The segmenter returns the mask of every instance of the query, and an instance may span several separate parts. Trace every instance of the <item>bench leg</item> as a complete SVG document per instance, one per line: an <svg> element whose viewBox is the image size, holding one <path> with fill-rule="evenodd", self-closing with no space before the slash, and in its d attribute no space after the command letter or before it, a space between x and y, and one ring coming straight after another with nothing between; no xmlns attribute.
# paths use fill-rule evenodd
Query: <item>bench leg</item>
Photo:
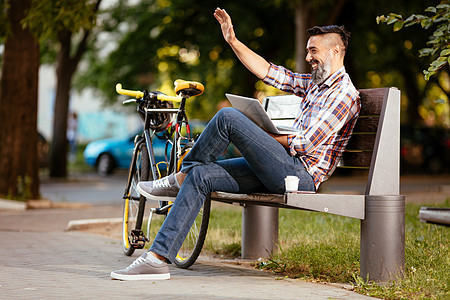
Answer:
<svg viewBox="0 0 450 300"><path fill-rule="evenodd" d="M366 195L365 208L365 219L361 221L361 275L365 280L369 275L369 279L378 282L384 282L397 279L402 277L405 266L405 197L401 195L397 196L372 196Z"/></svg>
<svg viewBox="0 0 450 300"><path fill-rule="evenodd" d="M278 208L265 206L253 205L246 205L243 207L242 222L242 258L247 259L256 259L261 257L268 258L276 248L276 244L278 243Z"/></svg>

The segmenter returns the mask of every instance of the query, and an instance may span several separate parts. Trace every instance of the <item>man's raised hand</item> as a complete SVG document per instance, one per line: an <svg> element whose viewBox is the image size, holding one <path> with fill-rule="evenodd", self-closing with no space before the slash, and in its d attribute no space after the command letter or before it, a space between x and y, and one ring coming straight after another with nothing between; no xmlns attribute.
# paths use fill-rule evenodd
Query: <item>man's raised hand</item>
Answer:
<svg viewBox="0 0 450 300"><path fill-rule="evenodd" d="M220 25L225 41L230 44L236 38L230 16L227 13L224 9L217 8L214 13L215 18L216 18Z"/></svg>

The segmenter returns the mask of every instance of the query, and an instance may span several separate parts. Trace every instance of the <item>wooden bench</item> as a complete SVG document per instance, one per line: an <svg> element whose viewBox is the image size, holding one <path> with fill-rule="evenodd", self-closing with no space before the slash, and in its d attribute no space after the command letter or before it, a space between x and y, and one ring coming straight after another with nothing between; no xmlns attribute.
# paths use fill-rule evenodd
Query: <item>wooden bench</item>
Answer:
<svg viewBox="0 0 450 300"><path fill-rule="evenodd" d="M361 276L376 281L385 281L401 275L405 264L405 198L399 194L400 134L400 91L395 88L379 88L360 90L361 102L361 111L352 136L339 164L340 168L369 169L365 194L343 195L344 194L304 193L270 194L236 194L217 192L211 194L211 200L229 203L239 203L243 205L242 237L242 258L268 257L275 250L278 239L278 208L298 209L329 213L354 218L361 219ZM279 101L282 96L270 97L268 101Z"/></svg>

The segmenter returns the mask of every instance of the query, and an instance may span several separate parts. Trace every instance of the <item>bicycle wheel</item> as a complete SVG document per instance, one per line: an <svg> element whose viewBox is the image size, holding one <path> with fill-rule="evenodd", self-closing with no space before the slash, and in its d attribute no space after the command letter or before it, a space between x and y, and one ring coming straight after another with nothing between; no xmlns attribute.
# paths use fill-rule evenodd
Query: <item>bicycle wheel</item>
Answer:
<svg viewBox="0 0 450 300"><path fill-rule="evenodd" d="M148 152L145 144L141 143L136 150L135 157L130 166L129 174L130 182L125 193L124 200L122 236L123 252L128 256L132 255L137 247L133 246L131 242L135 237L133 230L141 230L145 207L145 197L141 196L137 190L137 184L141 181L146 181L149 177L149 161ZM145 244L145 238L142 242Z"/></svg>
<svg viewBox="0 0 450 300"><path fill-rule="evenodd" d="M186 269L191 266L197 259L202 249L205 240L209 222L210 210L210 200L208 196L204 202L193 224L190 229L188 234L180 249L174 262L175 266ZM162 223L152 219L155 212L151 211L147 231L148 233L152 232L152 235L156 234ZM181 162L189 151L192 146L189 144L183 148L181 157L177 168L177 172L180 168ZM148 238L150 239L151 234L148 234ZM167 216L167 212L163 215Z"/></svg>
<svg viewBox="0 0 450 300"><path fill-rule="evenodd" d="M174 263L177 267L186 269L190 267L197 259L202 249L205 240L209 222L210 210L210 197L207 197L205 200L203 205L192 226L175 259Z"/></svg>
<svg viewBox="0 0 450 300"><path fill-rule="evenodd" d="M210 210L210 199L208 196L201 209L189 231L187 236L180 249L174 262L177 267L183 268L187 268L191 266L197 259L202 249L205 240L209 222ZM181 163L185 156L188 154L193 145L189 144L183 148L181 157L177 166L177 171L181 170Z"/></svg>

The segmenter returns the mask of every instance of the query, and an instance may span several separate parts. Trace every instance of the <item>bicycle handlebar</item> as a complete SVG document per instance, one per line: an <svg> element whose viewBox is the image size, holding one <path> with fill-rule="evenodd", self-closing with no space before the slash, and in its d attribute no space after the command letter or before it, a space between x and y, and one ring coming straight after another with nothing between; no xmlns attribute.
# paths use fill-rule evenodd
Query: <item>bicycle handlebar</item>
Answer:
<svg viewBox="0 0 450 300"><path fill-rule="evenodd" d="M138 98L142 98L144 95L144 93L140 91L135 91L122 89L122 85L119 83L117 84L116 85L116 92L119 94L133 97Z"/></svg>
<svg viewBox="0 0 450 300"><path fill-rule="evenodd" d="M144 93L140 91L136 91L123 89L121 84L119 82L116 86L116 92L119 94L129 96L136 98L140 98L144 97ZM170 96L162 94L156 94L158 100L162 101L181 102L182 98L183 97L177 96Z"/></svg>

